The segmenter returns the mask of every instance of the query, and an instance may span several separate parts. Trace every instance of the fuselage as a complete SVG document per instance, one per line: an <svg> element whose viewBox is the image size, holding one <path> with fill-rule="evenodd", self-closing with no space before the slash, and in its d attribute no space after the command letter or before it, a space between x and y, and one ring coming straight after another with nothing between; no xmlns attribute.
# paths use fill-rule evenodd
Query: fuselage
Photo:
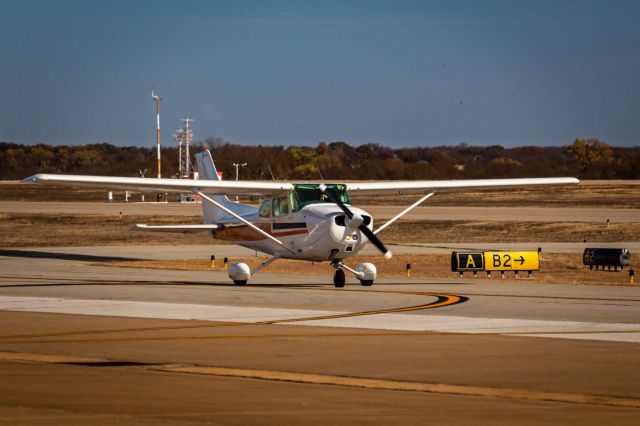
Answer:
<svg viewBox="0 0 640 426"><path fill-rule="evenodd" d="M357 228L351 227L345 213L334 203L323 201L315 202L296 208L294 194L264 199L260 207L249 213L244 213L242 217L283 242L287 249L266 238L231 216L222 219L215 224L220 227L212 233L215 238L229 241L248 248L272 255L276 254L280 257L306 260L323 261L353 257L362 249L368 240ZM365 224L371 229L373 225L372 216L360 208L349 206L350 211L365 218Z"/></svg>

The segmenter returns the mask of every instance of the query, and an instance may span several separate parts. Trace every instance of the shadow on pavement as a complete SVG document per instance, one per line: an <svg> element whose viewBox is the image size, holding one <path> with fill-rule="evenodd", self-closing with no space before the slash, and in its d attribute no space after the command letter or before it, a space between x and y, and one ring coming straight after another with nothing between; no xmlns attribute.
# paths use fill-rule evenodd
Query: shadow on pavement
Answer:
<svg viewBox="0 0 640 426"><path fill-rule="evenodd" d="M11 257L36 258L41 258L65 260L80 261L105 262L124 261L133 261L144 260L144 259L113 256L102 256L68 253L60 253L40 251L24 250L10 250L0 249L0 256Z"/></svg>

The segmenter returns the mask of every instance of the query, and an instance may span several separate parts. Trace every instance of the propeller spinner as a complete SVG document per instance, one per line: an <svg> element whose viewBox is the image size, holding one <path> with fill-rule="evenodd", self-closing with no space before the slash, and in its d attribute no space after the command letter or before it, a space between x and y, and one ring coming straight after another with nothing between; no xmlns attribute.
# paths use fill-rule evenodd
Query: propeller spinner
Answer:
<svg viewBox="0 0 640 426"><path fill-rule="evenodd" d="M388 250L382 242L364 222L364 218L359 214L354 214L342 201L337 198L333 192L327 190L326 185L322 184L318 186L322 193L327 196L330 200L338 205L340 209L344 212L348 219L351 227L359 229L361 233L365 235L384 256L385 259L390 259L392 256L392 252Z"/></svg>

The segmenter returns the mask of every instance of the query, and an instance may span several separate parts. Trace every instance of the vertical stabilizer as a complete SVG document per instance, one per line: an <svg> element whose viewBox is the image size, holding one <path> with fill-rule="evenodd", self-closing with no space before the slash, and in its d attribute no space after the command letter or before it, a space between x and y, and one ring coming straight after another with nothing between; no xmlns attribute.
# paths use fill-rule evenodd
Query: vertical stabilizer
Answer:
<svg viewBox="0 0 640 426"><path fill-rule="evenodd" d="M202 180L213 180L217 181L222 180L219 175L209 150L205 149L195 155L199 177ZM229 218L228 214L206 200L202 200L203 212L203 223L208 224L214 224ZM251 206L246 205L230 201L227 196L221 195L210 195L204 192L213 199L236 213L242 216L249 214L255 213L257 209Z"/></svg>

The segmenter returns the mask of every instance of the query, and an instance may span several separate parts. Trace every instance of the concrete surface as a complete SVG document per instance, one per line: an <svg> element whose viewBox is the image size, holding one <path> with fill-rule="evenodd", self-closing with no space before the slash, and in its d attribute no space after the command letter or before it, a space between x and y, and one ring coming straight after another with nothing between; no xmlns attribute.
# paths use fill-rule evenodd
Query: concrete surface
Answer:
<svg viewBox="0 0 640 426"><path fill-rule="evenodd" d="M220 424L354 424L405 424L409 423L484 424L637 424L640 413L640 286L547 285L506 280L500 282L381 280L369 289L350 281L345 289L334 289L329 276L257 275L247 287L232 286L224 272L166 271L92 266L115 257L166 258L181 252L181 247L94 248L86 247L0 252L0 424L189 424L210 422Z"/></svg>

